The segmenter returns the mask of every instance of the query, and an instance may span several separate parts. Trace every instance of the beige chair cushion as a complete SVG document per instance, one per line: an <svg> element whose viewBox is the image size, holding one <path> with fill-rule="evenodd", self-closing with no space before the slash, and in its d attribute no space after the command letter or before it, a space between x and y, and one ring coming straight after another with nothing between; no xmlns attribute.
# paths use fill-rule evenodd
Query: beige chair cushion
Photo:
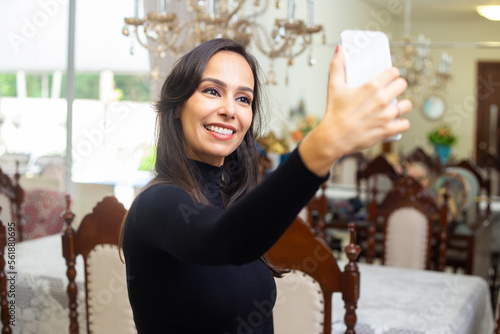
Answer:
<svg viewBox="0 0 500 334"><path fill-rule="evenodd" d="M86 264L87 274L87 289L89 308L89 332L95 334L107 334L111 333L130 334L137 334L135 327L132 311L128 298L125 265L121 261L118 254L118 248L114 245L98 245L88 255Z"/></svg>
<svg viewBox="0 0 500 334"><path fill-rule="evenodd" d="M4 194L0 194L0 206L1 208L0 217L5 227L10 221L11 223L13 218L12 216L12 212L11 203L8 197Z"/></svg>
<svg viewBox="0 0 500 334"><path fill-rule="evenodd" d="M390 216L387 221L387 228L385 246L385 265L419 269L425 269L426 265L427 240L428 236L428 222L425 216L419 211L413 208L407 207L395 210Z"/></svg>
<svg viewBox="0 0 500 334"><path fill-rule="evenodd" d="M277 288L277 300L273 311L274 323L274 329L276 334L308 334L323 333L323 328L322 324L324 319L323 310L324 301L320 286L313 278L299 271L292 271L281 278L275 279Z"/></svg>

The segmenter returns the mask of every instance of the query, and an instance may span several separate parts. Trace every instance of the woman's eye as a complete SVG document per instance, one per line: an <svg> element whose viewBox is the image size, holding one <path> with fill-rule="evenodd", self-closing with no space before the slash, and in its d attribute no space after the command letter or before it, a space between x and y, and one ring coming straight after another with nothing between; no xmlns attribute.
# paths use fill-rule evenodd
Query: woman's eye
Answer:
<svg viewBox="0 0 500 334"><path fill-rule="evenodd" d="M245 103L249 105L251 105L251 101L248 97L242 96L243 97L239 97L237 100L241 102Z"/></svg>
<svg viewBox="0 0 500 334"><path fill-rule="evenodd" d="M217 96L220 96L219 92L216 89L212 88L208 88L204 90L203 89L203 93L206 93Z"/></svg>

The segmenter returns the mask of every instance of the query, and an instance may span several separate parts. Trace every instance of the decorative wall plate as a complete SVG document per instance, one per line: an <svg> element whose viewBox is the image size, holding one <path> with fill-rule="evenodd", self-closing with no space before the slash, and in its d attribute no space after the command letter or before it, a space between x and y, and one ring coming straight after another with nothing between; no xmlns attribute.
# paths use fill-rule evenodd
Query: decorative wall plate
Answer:
<svg viewBox="0 0 500 334"><path fill-rule="evenodd" d="M443 117L446 110L446 104L444 98L438 95L429 95L424 101L422 108L424 115L428 118L432 120L437 120Z"/></svg>

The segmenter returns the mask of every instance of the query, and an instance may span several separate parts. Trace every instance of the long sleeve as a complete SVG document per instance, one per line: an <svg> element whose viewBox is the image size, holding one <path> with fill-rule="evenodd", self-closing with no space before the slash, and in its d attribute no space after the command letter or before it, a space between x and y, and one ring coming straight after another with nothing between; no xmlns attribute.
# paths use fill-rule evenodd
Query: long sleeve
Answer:
<svg viewBox="0 0 500 334"><path fill-rule="evenodd" d="M181 260L204 265L240 264L252 261L260 257L277 241L300 211L315 194L318 188L326 179L318 177L307 169L303 163L296 149L286 161L263 182L231 206L226 211L212 206L203 205L192 200L186 191L174 185L161 184L153 186L140 195L130 210L126 228L130 228L132 233L152 247L160 249Z"/></svg>

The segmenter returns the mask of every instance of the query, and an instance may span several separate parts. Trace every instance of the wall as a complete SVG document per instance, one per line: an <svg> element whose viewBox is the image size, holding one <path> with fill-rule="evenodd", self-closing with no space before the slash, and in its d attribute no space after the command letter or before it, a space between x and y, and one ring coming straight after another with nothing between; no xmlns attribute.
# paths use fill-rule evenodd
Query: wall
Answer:
<svg viewBox="0 0 500 334"><path fill-rule="evenodd" d="M458 142L453 151L456 158L469 158L474 157L476 122L476 101L477 61L500 61L500 48L492 49L481 49L469 47L456 47L452 48L434 48L430 50L436 58L444 50L453 57L453 63L451 69L453 80L448 90L444 95L448 109L441 120L429 121L422 113L420 109L414 110L408 117L412 123L412 128L400 143L407 152L412 146L422 142L425 138L426 133L432 128L442 123L448 123L458 135ZM459 17L439 20L412 22L412 36L421 33L435 42L463 42L496 41L500 39L498 32L500 28L500 22L489 21L477 15ZM435 63L439 60L435 58Z"/></svg>
<svg viewBox="0 0 500 334"><path fill-rule="evenodd" d="M317 1L315 21L323 25L327 36L327 44L323 46L319 36L315 38L314 51L317 61L316 66L307 66L307 53L298 57L294 66L289 69L289 84L285 85L286 60L275 61L275 67L279 85L270 87L271 113L269 128L278 133L282 132L283 123L288 121L290 109L296 107L301 98L305 100L307 112L320 116L323 114L326 102L326 87L329 63L333 55L340 31L349 28L376 30L381 30L387 33L393 41L400 41L404 33L403 11L404 1L389 1L385 7L373 6L362 0L341 1L337 0ZM407 117L411 122L411 128L403 137L401 141L393 144L393 152L409 152L416 146L421 146L432 154L432 147L427 143L426 136L431 129L443 123L449 124L459 137L458 144L454 147L453 154L456 159L473 156L475 139L475 112L476 67L478 61L500 61L500 49L481 49L470 47L453 47L432 47L431 52L435 66L438 66L440 54L444 50L454 58L451 69L453 80L444 95L447 107L444 117L439 120L430 120L424 116L420 107L416 107ZM438 19L412 20L410 34L415 39L420 32L435 42L446 42L450 43L488 41L498 41L500 22L491 22L474 13L454 17L450 15ZM269 68L269 60L257 51L253 51L266 73ZM279 16L276 11L270 11L269 17ZM377 146L370 153L376 153L381 149Z"/></svg>

